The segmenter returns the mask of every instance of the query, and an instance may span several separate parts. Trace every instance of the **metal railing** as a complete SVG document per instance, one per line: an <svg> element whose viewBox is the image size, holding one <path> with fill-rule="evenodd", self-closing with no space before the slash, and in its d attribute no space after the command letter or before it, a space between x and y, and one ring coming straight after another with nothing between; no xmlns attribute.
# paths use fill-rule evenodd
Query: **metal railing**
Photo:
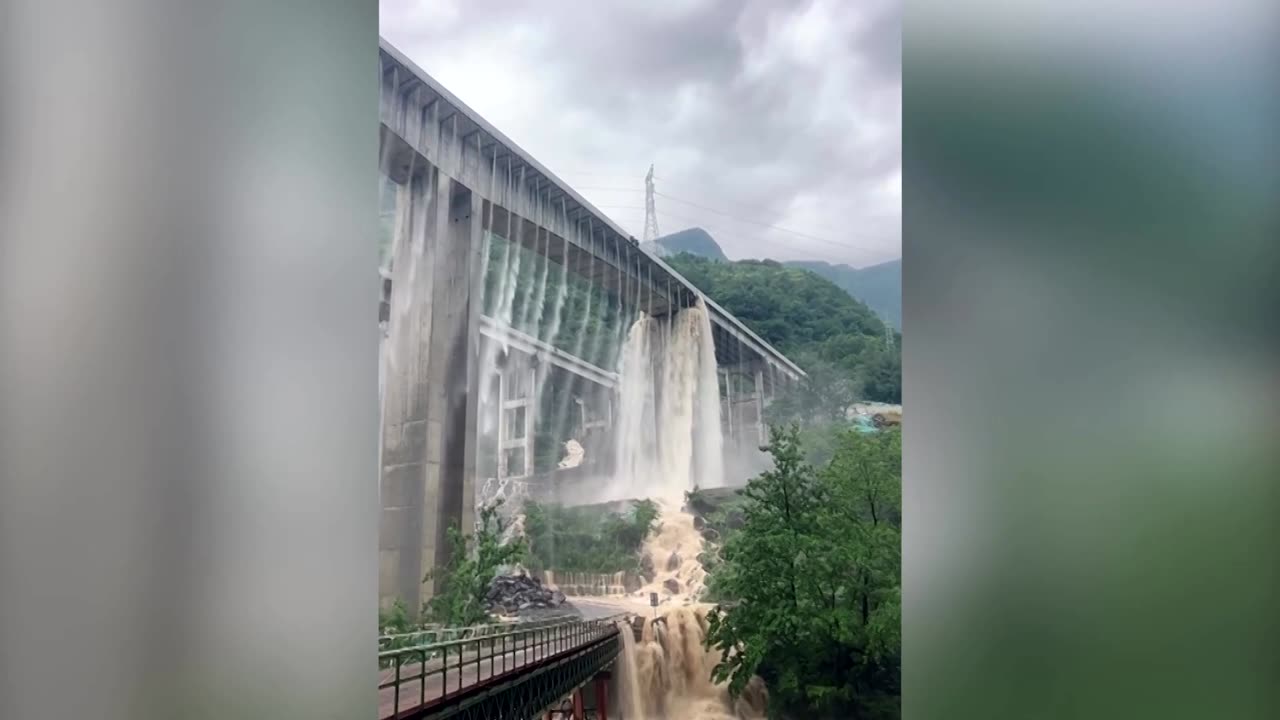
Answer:
<svg viewBox="0 0 1280 720"><path fill-rule="evenodd" d="M470 632L483 627L487 633L385 650L379 653L379 714L381 718L398 717L403 709L412 709L459 694L474 686L573 651L618 632L617 623L626 613L588 621L578 618L479 626L457 629Z"/></svg>
<svg viewBox="0 0 1280 720"><path fill-rule="evenodd" d="M534 620L512 621L487 623L468 626L449 626L441 624L428 624L408 632L385 634L378 636L378 652L413 647L447 641L482 637L519 628L533 628L578 619L576 615L566 614L559 616L546 617Z"/></svg>

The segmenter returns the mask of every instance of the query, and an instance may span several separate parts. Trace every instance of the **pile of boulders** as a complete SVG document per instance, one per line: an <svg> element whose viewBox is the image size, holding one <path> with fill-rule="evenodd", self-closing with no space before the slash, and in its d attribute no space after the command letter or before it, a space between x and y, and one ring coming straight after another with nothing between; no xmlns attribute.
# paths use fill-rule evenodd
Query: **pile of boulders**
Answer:
<svg viewBox="0 0 1280 720"><path fill-rule="evenodd" d="M486 596L486 603L491 613L511 615L524 611L557 608L565 603L565 595L558 590L553 590L544 586L538 579L522 572L509 575L498 575L492 581Z"/></svg>

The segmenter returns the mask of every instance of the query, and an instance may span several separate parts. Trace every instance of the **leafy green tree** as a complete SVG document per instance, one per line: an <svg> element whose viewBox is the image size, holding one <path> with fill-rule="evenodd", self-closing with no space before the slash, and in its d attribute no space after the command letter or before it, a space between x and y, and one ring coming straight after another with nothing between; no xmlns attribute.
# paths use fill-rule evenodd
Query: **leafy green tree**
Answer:
<svg viewBox="0 0 1280 720"><path fill-rule="evenodd" d="M899 431L865 434L848 431L841 434L829 464L819 470L805 461L798 426L774 430L769 448L775 467L752 480L742 492L744 525L726 540L722 562L709 579L713 595L738 601L710 616L708 644L721 650L721 661L715 672L717 679L729 681L731 692L738 693L754 673L767 682L776 713L821 718L890 718L899 717L901 479Z"/></svg>
<svg viewBox="0 0 1280 720"><path fill-rule="evenodd" d="M647 499L635 503L629 512L602 514L591 509L548 505L527 501L524 506L524 527L530 550L530 565L536 569L552 569L575 572L608 573L636 569L639 562L638 552L645 539L655 528L659 512L656 504Z"/></svg>
<svg viewBox="0 0 1280 720"><path fill-rule="evenodd" d="M901 353L880 349L868 354L862 370L862 390L866 398L881 402L900 404L902 400L901 375Z"/></svg>
<svg viewBox="0 0 1280 720"><path fill-rule="evenodd" d="M850 372L811 353L799 353L794 359L805 367L807 376L784 387L766 409L766 417L770 424L798 423L804 426L846 422L846 411L861 398L857 381Z"/></svg>
<svg viewBox="0 0 1280 720"><path fill-rule="evenodd" d="M399 634L409 632L413 625L407 615L407 608L402 600L397 598L389 609L379 610L379 628L381 633L385 635Z"/></svg>
<svg viewBox="0 0 1280 720"><path fill-rule="evenodd" d="M432 570L424 579L423 583L436 581L436 592L425 604L424 615L433 621L455 626L465 626L482 623L488 620L485 601L491 582L500 569L523 561L526 555L524 541L518 538L504 544L501 539L505 528L496 504L481 508L480 526L473 536L465 536L455 527L449 528L449 540L452 547L451 560L445 567Z"/></svg>

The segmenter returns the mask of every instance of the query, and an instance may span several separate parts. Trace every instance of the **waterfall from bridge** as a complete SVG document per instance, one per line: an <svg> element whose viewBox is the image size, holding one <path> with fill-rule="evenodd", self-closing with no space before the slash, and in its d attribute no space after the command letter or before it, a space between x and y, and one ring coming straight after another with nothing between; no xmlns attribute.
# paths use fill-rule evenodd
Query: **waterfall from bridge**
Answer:
<svg viewBox="0 0 1280 720"><path fill-rule="evenodd" d="M704 649L708 606L694 604L702 591L706 573L699 559L704 543L691 515L683 510L685 493L697 487L719 487L725 485L719 383L710 313L701 298L696 305L683 309L673 318L663 343L656 322L643 315L632 325L621 355L621 386L615 472L611 482L615 496L656 500L661 510L660 527L643 545L653 570L652 580L638 593L645 598L651 591L666 599L667 608L660 617L645 619L640 642L635 642L630 625L623 628L623 646L618 666L618 709L625 720L763 720L768 699L762 680L754 677L738 700L731 699L726 685L713 682L712 671L720 659L717 651Z"/></svg>
<svg viewBox="0 0 1280 720"><path fill-rule="evenodd" d="M724 484L718 377L710 317L701 299L696 305L682 310L672 319L666 343L656 343L657 324L643 313L632 325L622 351L617 432L614 437L616 462L611 484L616 498L649 498L677 508L684 502L684 493L696 487L717 487ZM660 374L660 392L653 391Z"/></svg>
<svg viewBox="0 0 1280 720"><path fill-rule="evenodd" d="M618 432L614 436L617 460L608 495L616 499L654 499L661 511L660 528L645 541L644 551L650 558L654 576L642 589L642 593L655 592L674 601L696 598L704 588L705 572L699 560L704 542L691 514L683 511L685 493L697 487L718 487L724 484L718 377L710 316L703 301L680 311L671 322L666 343L655 343L656 323L642 315L632 326L623 351ZM662 382L656 398L652 389L659 375Z"/></svg>
<svg viewBox="0 0 1280 720"><path fill-rule="evenodd" d="M703 300L699 299L695 310L698 316L698 340L699 372L697 380L697 394L698 412L695 441L695 473L693 478L698 487L705 488L722 487L726 482L724 465L719 378L710 313Z"/></svg>
<svg viewBox="0 0 1280 720"><path fill-rule="evenodd" d="M653 353L657 325L649 316L642 314L631 327L623 348L621 361L618 423L615 434L615 468L613 482L616 494L623 498L647 497L646 481L658 476L658 432Z"/></svg>

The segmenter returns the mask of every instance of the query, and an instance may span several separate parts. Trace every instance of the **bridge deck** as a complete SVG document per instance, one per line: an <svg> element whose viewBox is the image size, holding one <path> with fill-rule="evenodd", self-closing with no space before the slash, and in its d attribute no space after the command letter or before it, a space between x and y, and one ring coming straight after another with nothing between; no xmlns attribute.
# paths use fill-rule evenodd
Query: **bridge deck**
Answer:
<svg viewBox="0 0 1280 720"><path fill-rule="evenodd" d="M448 642L420 649L393 650L381 654L396 663L379 671L379 719L398 718L422 718L445 714L447 709L489 691L517 684L525 675L587 653L618 634L617 627L602 628L592 621L581 621L558 626L522 631L500 637ZM412 661L423 653L428 655L426 663Z"/></svg>
<svg viewBox="0 0 1280 720"><path fill-rule="evenodd" d="M484 199L482 221L491 233L517 241L614 295L624 298L653 315L664 315L705 298L720 340L716 348L723 364L736 364L740 353L762 362L790 380L805 377L803 370L722 307L715 303L664 261L640 248L638 241L572 188L475 112L385 40L380 40L382 75L380 98L380 129L384 175L404 184L416 168L434 167Z"/></svg>

